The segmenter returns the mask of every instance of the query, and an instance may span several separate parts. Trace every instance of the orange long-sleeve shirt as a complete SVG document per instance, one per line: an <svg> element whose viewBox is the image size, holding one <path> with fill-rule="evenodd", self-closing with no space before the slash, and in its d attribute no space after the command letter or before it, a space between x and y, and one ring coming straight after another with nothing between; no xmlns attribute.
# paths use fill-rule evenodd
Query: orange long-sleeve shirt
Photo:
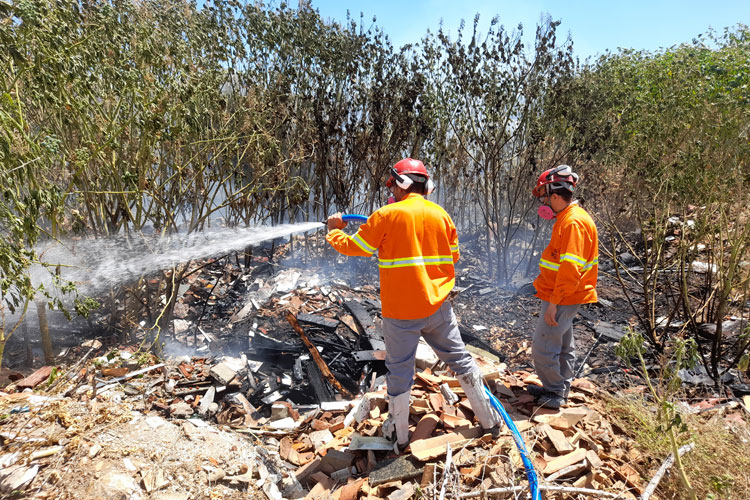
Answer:
<svg viewBox="0 0 750 500"><path fill-rule="evenodd" d="M590 215L574 202L559 213L553 227L550 243L543 252L540 261L540 273L534 282L537 297L552 304L566 305L592 303L597 301L596 287L598 274L598 236L596 227Z"/></svg>
<svg viewBox="0 0 750 500"><path fill-rule="evenodd" d="M377 250L380 276L380 291L383 317L397 319L417 319L426 317L437 311L455 285L454 263L459 259L458 239L456 229L450 217L443 208L415 193L410 193L402 201L383 206L370 215L366 223L362 224L354 235L350 236L340 230L329 231L326 240L340 253L351 256L372 256Z"/></svg>

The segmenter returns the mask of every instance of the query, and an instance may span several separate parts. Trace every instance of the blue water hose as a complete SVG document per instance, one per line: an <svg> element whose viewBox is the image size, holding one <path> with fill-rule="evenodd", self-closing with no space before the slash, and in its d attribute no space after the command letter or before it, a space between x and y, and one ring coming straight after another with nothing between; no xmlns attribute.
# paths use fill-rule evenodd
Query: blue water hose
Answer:
<svg viewBox="0 0 750 500"><path fill-rule="evenodd" d="M493 407L500 415L511 432L519 452L526 471L526 474L529 484L532 500L541 500L541 495L538 486L538 480L537 475L530 458L523 439L515 424L500 402L489 390L485 385L484 390L488 396Z"/></svg>
<svg viewBox="0 0 750 500"><path fill-rule="evenodd" d="M365 222L368 220L368 216L356 214L345 214L341 216L343 221L346 222ZM324 225L326 224L326 221L324 221L320 222Z"/></svg>
<svg viewBox="0 0 750 500"><path fill-rule="evenodd" d="M346 215L342 215L342 220L346 222L366 222L368 219L368 217L364 215L354 214L344 214Z"/></svg>

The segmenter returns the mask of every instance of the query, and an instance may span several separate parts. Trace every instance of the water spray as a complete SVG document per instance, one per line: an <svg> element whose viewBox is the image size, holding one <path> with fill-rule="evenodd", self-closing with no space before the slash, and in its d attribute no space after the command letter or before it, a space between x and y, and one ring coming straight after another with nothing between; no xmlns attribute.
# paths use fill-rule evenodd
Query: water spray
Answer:
<svg viewBox="0 0 750 500"><path fill-rule="evenodd" d="M312 221L274 226L259 226L244 228L221 228L187 234L178 233L159 238L148 238L138 239L119 237L70 241L39 250L45 262L62 269L64 278L78 284L82 289L91 291L104 289L146 275L166 269L191 260L208 258L234 251L239 251L251 246L279 238L284 238L296 233L320 230L326 223ZM341 217L346 222L363 222L367 220L366 215L346 214ZM38 283L49 279L49 273L39 268L32 279Z"/></svg>

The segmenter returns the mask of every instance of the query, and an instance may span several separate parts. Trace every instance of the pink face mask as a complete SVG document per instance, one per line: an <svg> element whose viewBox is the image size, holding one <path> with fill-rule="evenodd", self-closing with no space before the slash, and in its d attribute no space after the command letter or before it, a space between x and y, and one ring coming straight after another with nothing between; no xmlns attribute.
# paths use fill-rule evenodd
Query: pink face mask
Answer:
<svg viewBox="0 0 750 500"><path fill-rule="evenodd" d="M556 217L556 213L554 212L552 208L547 205L541 205L538 209L538 216L546 220L551 220L555 218Z"/></svg>
<svg viewBox="0 0 750 500"><path fill-rule="evenodd" d="M396 201L395 197L392 195L390 196L389 196L387 200L387 204L395 203Z"/></svg>

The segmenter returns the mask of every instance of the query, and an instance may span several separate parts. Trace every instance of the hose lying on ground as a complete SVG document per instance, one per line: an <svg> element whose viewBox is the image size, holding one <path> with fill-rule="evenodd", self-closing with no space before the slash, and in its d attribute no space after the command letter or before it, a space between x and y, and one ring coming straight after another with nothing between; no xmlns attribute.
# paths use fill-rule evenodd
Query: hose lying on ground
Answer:
<svg viewBox="0 0 750 500"><path fill-rule="evenodd" d="M505 423L510 430L521 456L526 472L526 474L529 484L532 500L541 500L541 495L538 486L538 480L536 472L531 461L523 439L515 424L498 399L489 390L485 385L484 389L490 400L493 407L500 415L503 419Z"/></svg>

